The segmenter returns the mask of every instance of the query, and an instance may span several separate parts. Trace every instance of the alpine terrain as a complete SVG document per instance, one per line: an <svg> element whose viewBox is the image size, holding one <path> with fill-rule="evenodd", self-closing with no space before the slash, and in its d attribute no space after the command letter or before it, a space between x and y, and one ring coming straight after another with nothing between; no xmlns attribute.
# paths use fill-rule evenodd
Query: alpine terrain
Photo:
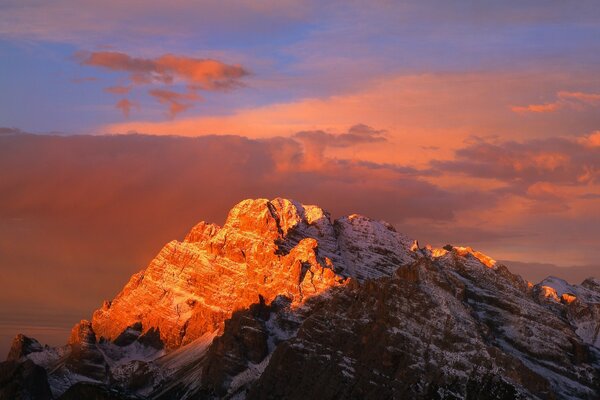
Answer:
<svg viewBox="0 0 600 400"><path fill-rule="evenodd" d="M396 231L391 225L355 214L332 221L326 210L281 198L242 201L231 210L223 227L203 222L195 225L183 241L170 241L144 269L133 275L118 295L75 326L65 346L53 348L20 334L16 337L6 361L0 364L0 399L483 399L600 399L600 280L591 278L576 286L552 276L537 284L527 282L487 256L467 247L421 248L416 241Z"/></svg>

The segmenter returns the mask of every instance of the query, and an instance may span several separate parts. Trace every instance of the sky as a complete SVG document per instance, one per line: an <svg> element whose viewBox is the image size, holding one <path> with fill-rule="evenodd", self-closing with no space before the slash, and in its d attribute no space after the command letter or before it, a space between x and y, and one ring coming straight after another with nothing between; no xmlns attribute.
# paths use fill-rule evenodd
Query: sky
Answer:
<svg viewBox="0 0 600 400"><path fill-rule="evenodd" d="M52 344L63 343L71 326L118 292L131 274L143 268L168 240L179 239L199 220L222 223L230 207L248 197L289 197L328 209L335 217L356 212L389 222L421 243L469 245L507 263L534 282L548 273L576 282L589 275L600 276L600 5L597 1L209 1L171 1L0 0L0 300L0 353L4 353L12 336L21 331Z"/></svg>

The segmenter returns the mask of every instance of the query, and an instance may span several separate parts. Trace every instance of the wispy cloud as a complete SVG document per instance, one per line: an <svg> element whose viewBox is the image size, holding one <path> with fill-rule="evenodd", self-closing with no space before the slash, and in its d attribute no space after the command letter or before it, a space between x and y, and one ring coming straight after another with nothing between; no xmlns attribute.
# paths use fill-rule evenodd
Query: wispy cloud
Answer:
<svg viewBox="0 0 600 400"><path fill-rule="evenodd" d="M102 51L98 52L78 52L76 57L82 65L99 67L115 71L129 72L130 79L133 84L142 84L157 83L172 84L178 80L186 84L192 89L215 90L222 90L241 85L240 79L247 75L249 71L238 65L229 65L213 59L204 59L166 54L156 58L137 58L121 52Z"/></svg>
<svg viewBox="0 0 600 400"><path fill-rule="evenodd" d="M115 105L116 108L120 110L123 114L125 118L129 118L131 110L134 108L139 108L139 104L135 102L131 101L127 99L120 99Z"/></svg>
<svg viewBox="0 0 600 400"><path fill-rule="evenodd" d="M592 133L579 138L579 142L585 146L594 148L596 147L600 147L600 131L596 131Z"/></svg>
<svg viewBox="0 0 600 400"><path fill-rule="evenodd" d="M124 95L128 94L131 90L131 86L112 86L104 89L104 91L111 94L120 95Z"/></svg>
<svg viewBox="0 0 600 400"><path fill-rule="evenodd" d="M202 97L193 91L189 91L186 93L180 93L163 89L152 89L148 92L162 104L168 105L168 114L172 119L179 113L191 108L195 102L202 100Z"/></svg>
<svg viewBox="0 0 600 400"><path fill-rule="evenodd" d="M81 83L94 82L98 80L98 78L94 77L79 77L77 78L73 78L71 81L74 83Z"/></svg>
<svg viewBox="0 0 600 400"><path fill-rule="evenodd" d="M524 106L512 106L511 110L517 113L548 113L557 111L561 109L579 109L597 106L600 105L600 94L579 92L560 91L556 95L555 100L552 102L540 104L532 104Z"/></svg>

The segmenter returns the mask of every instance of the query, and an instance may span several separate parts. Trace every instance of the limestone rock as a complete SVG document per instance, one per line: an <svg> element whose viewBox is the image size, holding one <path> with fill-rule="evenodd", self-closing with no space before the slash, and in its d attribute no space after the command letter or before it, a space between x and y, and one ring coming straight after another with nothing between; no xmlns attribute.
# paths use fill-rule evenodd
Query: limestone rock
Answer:
<svg viewBox="0 0 600 400"><path fill-rule="evenodd" d="M55 398L141 399L168 400L231 398L239 399L378 398L445 399L474 398L488 400L523 399L600 399L600 280L591 278L576 286L552 277L534 285L511 273L506 267L470 247L448 245L440 249L424 248L386 223L355 214L332 221L326 210L285 199L243 200L231 210L223 227L203 222L196 224L182 241L169 242L145 269L133 275L120 293L95 311L91 322L83 320L74 327L67 346L55 348L42 347L35 340L23 337L16 341L3 376L14 376L19 383L10 393L33 393L26 383L32 367L44 369ZM44 379L35 379L43 392Z"/></svg>

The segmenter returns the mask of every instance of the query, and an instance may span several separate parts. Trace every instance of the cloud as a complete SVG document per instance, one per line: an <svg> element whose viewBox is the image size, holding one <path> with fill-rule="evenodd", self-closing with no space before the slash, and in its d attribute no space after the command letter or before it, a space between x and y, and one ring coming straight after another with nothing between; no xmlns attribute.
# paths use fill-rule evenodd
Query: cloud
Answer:
<svg viewBox="0 0 600 400"><path fill-rule="evenodd" d="M6 127L0 127L0 136L7 135L16 135L24 133L22 130L16 128Z"/></svg>
<svg viewBox="0 0 600 400"><path fill-rule="evenodd" d="M136 58L124 53L111 51L100 51L98 52L77 52L76 57L82 65L92 66L129 73L131 82L135 84L142 84L157 83L172 84L177 81L181 81L193 89L214 90L223 90L241 85L240 79L248 75L248 71L239 65L229 65L213 59L204 59L168 54L155 58Z"/></svg>
<svg viewBox="0 0 600 400"><path fill-rule="evenodd" d="M517 113L548 113L567 108L579 110L600 105L600 94L579 92L559 91L556 95L556 99L554 102L541 104L533 104L525 106L512 106L511 110Z"/></svg>
<svg viewBox="0 0 600 400"><path fill-rule="evenodd" d="M111 94L122 95L128 94L131 90L131 86L111 86L113 87L108 87L104 89L104 91Z"/></svg>
<svg viewBox="0 0 600 400"><path fill-rule="evenodd" d="M595 200L600 199L600 193L585 193L579 196L580 199L591 200Z"/></svg>
<svg viewBox="0 0 600 400"><path fill-rule="evenodd" d="M242 85L241 79L248 75L248 71L239 65L229 65L213 59L204 59L167 54L154 58L137 58L121 52L109 51L98 51L96 52L78 52L75 56L82 65L103 68L111 71L124 72L128 73L131 86L115 86L104 88L105 92L121 95L129 93L132 86L147 85L162 85L163 87L150 89L148 94L156 99L161 103L168 106L168 115L172 118L191 107L202 98L196 92L200 90L215 91L229 90ZM132 103L127 100L120 100L115 107L122 110L125 116L129 116ZM163 88L166 85L170 86L175 84L184 85L187 89L187 93L180 93Z"/></svg>
<svg viewBox="0 0 600 400"><path fill-rule="evenodd" d="M473 190L478 187L495 196L501 206L495 208L490 204L485 213L475 216L481 221L487 223L494 221L505 224L525 224L525 220L540 218L530 225L539 225L551 215L563 216L568 219L590 218L594 213L598 213L598 208L590 194L600 192L600 148L587 146L585 137L556 137L515 141L509 140L475 138L465 143L463 147L455 151L453 158L448 160L432 160L429 165L444 180L469 187Z"/></svg>
<svg viewBox="0 0 600 400"><path fill-rule="evenodd" d="M192 91L185 93L180 93L163 89L153 89L148 92L149 94L157 99L160 103L168 105L169 109L168 113L171 118L173 118L179 113L188 109L193 106L193 103L202 100L202 97Z"/></svg>
<svg viewBox="0 0 600 400"><path fill-rule="evenodd" d="M201 47L213 37L226 37L245 38L249 36L270 39L277 35L282 35L299 22L305 20L319 10L314 2L287 0L271 1L235 0L227 3L217 0L179 0L175 2L167 0L146 1L134 0L127 1L109 0L99 3L92 1L68 0L56 0L48 3L33 0L3 2L0 17L0 35L11 38L69 43L82 47L96 46L117 43L136 49L140 43L149 44L163 41L175 46L183 40L195 39L196 46Z"/></svg>
<svg viewBox="0 0 600 400"><path fill-rule="evenodd" d="M338 134L328 133L322 130L306 131L301 131L292 136L303 144L306 159L309 158L308 164L314 165L319 163L324 158L324 151L328 148L347 148L370 143L380 143L386 141L383 130L376 130L364 124L358 124L351 127L346 133Z"/></svg>
<svg viewBox="0 0 600 400"><path fill-rule="evenodd" d="M364 121L386 132L387 146L367 146L349 148L328 146L329 155L350 158L358 151L361 158L371 161L393 163L399 160L406 164L426 165L432 157L431 146L436 147L435 159L452 159L455 150L462 147L464 139L475 133L481 136L495 135L502 131L503 138L519 140L525 131L528 138L569 135L597 130L600 123L600 114L590 108L579 114L577 119L568 119L558 113L548 113L546 118L516 118L507 105L515 101L515 97L528 98L539 91L539 87L558 88L567 85L565 78L554 74L532 77L528 74L495 73L457 73L394 75L364 82L359 89L352 89L336 95L276 101L269 104L252 105L245 92L240 92L239 101L226 112L220 108L215 110L208 101L202 115L181 115L175 120L138 119L122 123L114 123L98 128L99 132L120 133L135 131L158 135L175 133L179 135L192 136L211 134L240 134L255 138L290 136L302 131L344 132L353 121Z"/></svg>
<svg viewBox="0 0 600 400"><path fill-rule="evenodd" d="M115 106L117 109L121 110L124 116L124 117L128 118L130 114L132 108L139 108L139 104L137 103L124 98L118 101Z"/></svg>
<svg viewBox="0 0 600 400"><path fill-rule="evenodd" d="M448 172L454 172L473 177L500 180L516 190L523 190L537 183L547 183L563 185L583 185L597 183L600 173L600 149L587 145L590 136L582 138L559 138L534 139L518 141L493 141L482 139L476 140L456 151L454 159L445 161L431 161L431 165L436 169Z"/></svg>
<svg viewBox="0 0 600 400"><path fill-rule="evenodd" d="M547 103L545 104L535 104L524 106L512 106L511 108L514 112L521 113L525 113L529 112L536 113L540 113L553 112L559 109L562 106L558 103Z"/></svg>
<svg viewBox="0 0 600 400"><path fill-rule="evenodd" d="M360 144L386 141L385 137L381 136L386 132L382 130L376 130L364 124L358 124L351 127L347 133L339 134L331 134L320 130L314 131L302 131L295 134L294 138L298 139L303 142L312 142L317 143L325 147L348 147Z"/></svg>
<svg viewBox="0 0 600 400"><path fill-rule="evenodd" d="M600 147L600 131L597 131L590 134L591 135L584 136L579 139L579 142L585 146L593 148L598 147Z"/></svg>
<svg viewBox="0 0 600 400"><path fill-rule="evenodd" d="M98 78L94 77L81 77L79 78L73 78L71 81L74 83L82 83L93 82L98 81Z"/></svg>

